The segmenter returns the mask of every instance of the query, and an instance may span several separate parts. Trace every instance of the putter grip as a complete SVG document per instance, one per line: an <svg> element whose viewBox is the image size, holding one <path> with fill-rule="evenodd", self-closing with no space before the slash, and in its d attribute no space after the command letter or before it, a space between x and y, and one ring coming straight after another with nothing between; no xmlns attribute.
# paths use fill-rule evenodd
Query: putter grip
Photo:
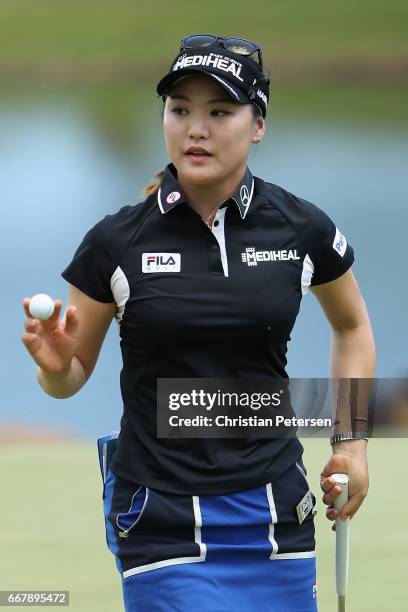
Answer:
<svg viewBox="0 0 408 612"><path fill-rule="evenodd" d="M339 518L336 521L336 591L339 596L345 596L347 588L348 582L349 556L349 525L350 519L348 518L344 521ZM338 473L331 476L336 482L336 485L341 486L342 490L341 494L335 499L334 503L335 509L340 509L348 500L348 474Z"/></svg>

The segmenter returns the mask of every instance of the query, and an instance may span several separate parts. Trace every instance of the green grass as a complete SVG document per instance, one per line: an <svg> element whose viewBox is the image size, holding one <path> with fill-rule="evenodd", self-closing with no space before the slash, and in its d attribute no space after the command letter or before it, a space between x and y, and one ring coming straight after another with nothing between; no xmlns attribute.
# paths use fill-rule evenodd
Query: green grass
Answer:
<svg viewBox="0 0 408 612"><path fill-rule="evenodd" d="M314 57L319 56L338 57L407 56L406 44L408 5L404 0L390 0L386 3L379 0L346 0L329 3L323 0L310 0L306 3L295 0L278 1L260 0L250 5L246 0L237 0L232 4L215 0L207 0L204 12L201 4L180 0L174 2L121 0L118 4L110 0L73 0L66 2L59 0L37 0L31 3L20 0L0 0L0 56L3 60L24 59L33 62L42 58L51 61L66 58L76 59L111 58L150 64L159 62L173 54L182 34L198 32L224 32L229 35L239 35L257 40L264 45L266 58L270 61L277 56Z"/></svg>
<svg viewBox="0 0 408 612"><path fill-rule="evenodd" d="M95 444L65 443L56 445L6 447L0 450L2 493L0 531L0 589L61 589L70 591L72 612L119 612L121 608L121 584L113 556L106 546L102 502L102 488ZM406 508L408 497L405 488L407 440L397 439L376 439L369 442L370 489L368 497L350 524L350 543L351 547L349 592L347 612L405 612L408 594L406 579L406 555L408 540L406 525ZM329 441L304 439L305 459L310 487L318 499L316 522L319 612L330 612L336 609L334 573L334 552L335 534L326 518L319 485L319 474L330 455Z"/></svg>
<svg viewBox="0 0 408 612"><path fill-rule="evenodd" d="M407 609L408 591L406 581L406 554L408 539L405 523L405 509L408 496L399 484L404 480L407 446L407 439L371 439L368 444L368 456L370 483L369 494L358 512L350 522L350 567L347 612L381 612L388 610L395 612L402 612ZM310 487L317 495L319 503L316 525L319 607L319 612L328 612L336 608L334 580L335 573L334 556L335 533L329 528L330 523L325 516L325 506L322 502L319 482L320 472L330 455L327 440L301 440L305 447L305 459Z"/></svg>
<svg viewBox="0 0 408 612"><path fill-rule="evenodd" d="M0 559L0 589L70 590L70 609L76 612L112 612L120 609L121 587L113 556L108 550L105 542L101 484L95 444L66 444L35 446L18 446L2 449L0 456L2 467L2 505L0 529L1 552Z"/></svg>

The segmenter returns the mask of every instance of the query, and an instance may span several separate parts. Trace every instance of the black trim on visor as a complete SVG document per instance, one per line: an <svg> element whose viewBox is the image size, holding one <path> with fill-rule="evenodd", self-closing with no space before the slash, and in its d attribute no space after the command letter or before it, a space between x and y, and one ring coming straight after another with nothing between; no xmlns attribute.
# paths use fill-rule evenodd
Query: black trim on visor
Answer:
<svg viewBox="0 0 408 612"><path fill-rule="evenodd" d="M157 87L158 95L161 96L165 96L172 85L181 77L189 74L198 73L202 73L208 75L218 82L231 97L234 100L240 103L250 103L251 101L243 92L228 80L221 76L200 67L191 67L183 69L168 74L162 79Z"/></svg>

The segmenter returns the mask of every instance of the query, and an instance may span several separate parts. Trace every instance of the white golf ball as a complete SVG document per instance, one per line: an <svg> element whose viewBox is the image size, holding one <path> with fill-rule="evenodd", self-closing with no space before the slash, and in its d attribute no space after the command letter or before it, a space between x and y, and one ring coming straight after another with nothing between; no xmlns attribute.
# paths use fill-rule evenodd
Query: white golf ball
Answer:
<svg viewBox="0 0 408 612"><path fill-rule="evenodd" d="M29 311L32 316L38 319L45 320L52 316L54 309L54 302L51 297L46 294L40 293L33 296L30 300L29 307Z"/></svg>

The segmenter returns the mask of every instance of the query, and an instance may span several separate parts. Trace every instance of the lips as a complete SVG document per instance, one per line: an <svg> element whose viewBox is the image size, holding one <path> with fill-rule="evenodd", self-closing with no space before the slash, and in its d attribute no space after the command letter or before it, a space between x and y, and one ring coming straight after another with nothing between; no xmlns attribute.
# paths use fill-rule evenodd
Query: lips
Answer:
<svg viewBox="0 0 408 612"><path fill-rule="evenodd" d="M202 147L194 146L187 148L186 155L188 155L194 157L208 157L212 155L212 154Z"/></svg>

